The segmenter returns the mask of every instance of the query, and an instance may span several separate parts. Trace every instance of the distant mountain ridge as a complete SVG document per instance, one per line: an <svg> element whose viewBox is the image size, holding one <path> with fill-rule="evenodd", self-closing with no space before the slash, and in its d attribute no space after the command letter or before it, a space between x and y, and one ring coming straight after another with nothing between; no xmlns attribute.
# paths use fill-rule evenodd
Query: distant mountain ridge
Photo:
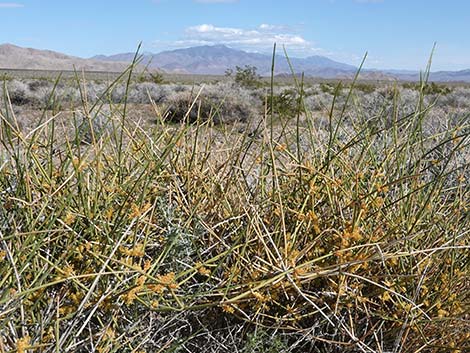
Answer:
<svg viewBox="0 0 470 353"><path fill-rule="evenodd" d="M156 54L148 53L143 54L140 66L161 70L168 73L199 74L208 75L223 75L227 69L233 69L237 66L243 67L247 65L254 66L258 69L258 73L264 76L271 76L272 59L270 55L248 52L231 48L224 45L216 45L214 46L201 46L160 52ZM135 57L135 53L124 53L107 56L103 55L98 55L88 59L71 56L61 53L48 50L41 50L30 48L24 48L10 44L2 44L0 48L0 68L7 69L52 70L66 71L75 69L89 71L122 72ZM311 56L306 58L289 58L295 73L303 73L307 76L330 79L351 79L357 73L357 67L336 61L323 56ZM416 81L420 80L420 72L408 70L370 70L362 69L360 78L367 80L393 80ZM470 69L457 71L439 71L430 73L430 80L437 82L463 82L470 83ZM275 59L275 75L285 76L291 74L289 62L284 55L277 55Z"/></svg>
<svg viewBox="0 0 470 353"><path fill-rule="evenodd" d="M217 45L213 46L200 46L161 52L156 54L145 53L142 57L142 64L152 68L157 68L170 73L207 74L223 74L228 69L233 69L237 66L251 65L257 67L259 73L264 76L269 76L271 72L272 56L264 54L247 52L231 48L224 45ZM289 59L296 73L303 72L308 76L330 79L353 78L358 68L355 66L335 61L323 56L311 56L306 58L297 58L293 57ZM419 71L405 70L388 70L362 69L360 78L368 80L394 80L419 81L420 75ZM463 70L459 71L447 71L431 72L430 80L438 82L470 82L470 70ZM291 70L288 62L284 55L277 55L275 59L276 64L275 69L275 75L291 75ZM91 59L98 60L129 62L134 58L135 53L124 53L109 56L99 55Z"/></svg>
<svg viewBox="0 0 470 353"><path fill-rule="evenodd" d="M237 66L241 67L248 65L257 67L258 71L261 75L267 76L271 74L272 57L265 54L247 52L235 49L222 45L217 45L213 46L201 46L162 52L155 54L144 54L142 57L142 64L154 69L158 68L167 72L171 72L197 74L212 74L219 75L224 74L227 69L233 69ZM354 66L338 62L322 56L313 56L305 58L290 58L291 63L296 71L303 72L307 75L329 78L334 78L344 75L349 75L358 69ZM135 53L125 53L108 56L101 55L93 57L90 59L99 60L129 62L134 58ZM276 64L275 69L275 74L286 74L291 73L288 61L285 56L277 55L275 59Z"/></svg>
<svg viewBox="0 0 470 353"><path fill-rule="evenodd" d="M470 83L470 68L465 70L453 71L441 71L431 72L429 76L429 81L440 82L461 82ZM420 81L420 72L415 72L413 73L399 74L395 74L399 79L409 81Z"/></svg>
<svg viewBox="0 0 470 353"><path fill-rule="evenodd" d="M124 70L128 65L127 63L111 62L97 60L85 59L68 55L54 51L20 47L12 44L2 44L0 47L0 68L5 69L18 69L41 70L54 70L65 71L77 69L77 70L96 71L119 72Z"/></svg>

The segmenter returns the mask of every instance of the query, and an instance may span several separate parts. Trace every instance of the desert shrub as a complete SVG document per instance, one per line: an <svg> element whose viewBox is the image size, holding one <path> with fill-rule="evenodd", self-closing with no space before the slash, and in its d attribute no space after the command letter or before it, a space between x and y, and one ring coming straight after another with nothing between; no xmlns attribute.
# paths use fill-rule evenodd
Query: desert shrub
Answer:
<svg viewBox="0 0 470 353"><path fill-rule="evenodd" d="M231 92L227 92L226 90L222 90L220 85L215 85L206 88L198 97L195 89L181 93L175 93L169 97L165 103L167 106L167 117L174 122L185 122L194 123L199 119L201 121L211 121L215 123L229 123L237 121L246 122L250 120L256 113L255 108L250 104L249 100L242 99L242 90L230 88Z"/></svg>
<svg viewBox="0 0 470 353"><path fill-rule="evenodd" d="M49 80L41 79L36 79L28 82L29 91L36 92L40 89L49 88L51 88L52 84Z"/></svg>
<svg viewBox="0 0 470 353"><path fill-rule="evenodd" d="M470 108L470 89L465 87L456 87L448 94L441 96L437 102L440 107L444 109L449 108Z"/></svg>
<svg viewBox="0 0 470 353"><path fill-rule="evenodd" d="M355 90L366 94L369 94L375 91L376 90L376 86L372 84L363 82L359 82L355 84Z"/></svg>
<svg viewBox="0 0 470 353"><path fill-rule="evenodd" d="M109 100L114 103L120 103L124 101L125 99L126 88L124 84L123 83L119 83L113 87L109 93Z"/></svg>
<svg viewBox="0 0 470 353"><path fill-rule="evenodd" d="M14 80L9 83L8 90L13 106L28 106L35 109L40 110L44 109L49 110L62 108L66 105L71 105L81 103L79 88L71 83L61 83L54 87L54 83L46 79L33 79L29 80ZM3 92L3 88L0 86L0 92ZM1 93L2 97L3 100L3 93Z"/></svg>
<svg viewBox="0 0 470 353"><path fill-rule="evenodd" d="M260 80L261 78L257 72L257 68L253 66L249 65L245 65L244 67L236 66L235 72L229 68L226 72L226 76L234 78L235 83L243 87L250 88L259 88L262 84Z"/></svg>
<svg viewBox="0 0 470 353"><path fill-rule="evenodd" d="M270 113L272 108L274 113L280 115L278 116L291 117L296 116L303 111L303 105L300 101L301 96L296 89L285 89L278 93L270 94L267 97L267 103L268 113ZM302 93L302 99L306 98L305 97L305 92ZM262 103L264 104L264 98Z"/></svg>
<svg viewBox="0 0 470 353"><path fill-rule="evenodd" d="M185 93L177 94L169 98L166 116L168 117L170 121L177 122L186 122L193 123L199 120L204 121L210 120L213 115L213 107L208 99L198 98L197 100L193 93L189 92Z"/></svg>
<svg viewBox="0 0 470 353"><path fill-rule="evenodd" d="M304 99L305 104L308 110L313 111L317 111L326 110L330 109L333 101L333 96L330 94L322 91L316 95L312 96L309 96Z"/></svg>
<svg viewBox="0 0 470 353"><path fill-rule="evenodd" d="M0 76L0 81L2 82L9 81L13 80L12 76L7 73L2 73Z"/></svg>
<svg viewBox="0 0 470 353"><path fill-rule="evenodd" d="M157 71L153 72L149 72L149 75L152 83L157 84L164 84L165 82L165 80L163 74Z"/></svg>
<svg viewBox="0 0 470 353"><path fill-rule="evenodd" d="M426 95L446 95L452 92L452 89L444 84L438 84L434 82L429 82L431 83L425 83L422 88L423 93ZM421 89L421 84L419 83L405 83L401 86L406 89L410 89L418 91L422 90Z"/></svg>
<svg viewBox="0 0 470 353"><path fill-rule="evenodd" d="M99 98L103 96L103 95L106 91L108 87L109 86L105 83L94 82L90 81L91 82L85 82L84 85L84 92L86 96L86 100L91 103L97 102ZM106 100L107 96L103 98Z"/></svg>
<svg viewBox="0 0 470 353"><path fill-rule="evenodd" d="M45 79L23 80L17 80L15 79L8 83L8 90L10 97L11 103L16 106L29 106L38 109L51 109L54 102L50 102L54 95L53 89L54 87L53 83ZM59 92L58 88L56 88L56 92ZM66 98L61 96L61 99Z"/></svg>
<svg viewBox="0 0 470 353"><path fill-rule="evenodd" d="M402 86L405 90L406 89L418 91L420 90L420 84L415 82L405 82L407 83L403 83Z"/></svg>
<svg viewBox="0 0 470 353"><path fill-rule="evenodd" d="M446 95L452 92L451 88L443 84L436 84L435 82L431 82L430 84L425 85L424 89L424 93L430 95L436 95L434 94L442 95Z"/></svg>
<svg viewBox="0 0 470 353"><path fill-rule="evenodd" d="M104 135L111 130L110 112L100 109L94 112L90 112L86 114L82 111L74 111L73 116L75 129L75 133L72 135L72 139L82 144L89 144L100 139Z"/></svg>
<svg viewBox="0 0 470 353"><path fill-rule="evenodd" d="M317 85L313 85L305 88L305 97L309 97L311 96L318 95L320 93L319 86Z"/></svg>
<svg viewBox="0 0 470 353"><path fill-rule="evenodd" d="M39 101L36 97L32 96L32 95L27 84L19 80L14 80L8 82L7 87L11 103L18 106L27 105L38 105Z"/></svg>
<svg viewBox="0 0 470 353"><path fill-rule="evenodd" d="M150 82L141 82L139 83L131 84L128 90L126 100L126 86L123 84L116 85L111 91L108 99L114 103L121 103L125 101L129 103L144 104L150 104L152 101L156 103L161 103L163 102L174 93L178 91L181 92L191 89L183 85L167 84L157 84Z"/></svg>
<svg viewBox="0 0 470 353"><path fill-rule="evenodd" d="M315 94L307 94L304 99L305 104L307 108L313 111L320 110L330 110L334 100L335 104L335 109L341 108L345 104L347 96L348 95L344 93L349 89L344 89L343 84L339 82L335 84L331 83L321 83L313 87L312 91L317 93Z"/></svg>
<svg viewBox="0 0 470 353"><path fill-rule="evenodd" d="M148 82L159 85L162 84L166 83L166 82L162 73L157 71L148 71L148 70L144 72L137 76L136 81L138 83L143 83Z"/></svg>
<svg viewBox="0 0 470 353"><path fill-rule="evenodd" d="M69 103L71 106L78 105L79 105L81 101L81 97L79 89L74 85L67 85L65 86L61 86L57 87L55 94L56 97L60 100L65 103Z"/></svg>
<svg viewBox="0 0 470 353"><path fill-rule="evenodd" d="M372 92L374 93L364 95L360 94L356 97L360 103L362 109L362 113L368 117L372 117L381 115L389 115L393 109L393 100L386 94L382 92Z"/></svg>
<svg viewBox="0 0 470 353"><path fill-rule="evenodd" d="M342 85L341 83L337 84L331 83L320 83L319 87L322 92L328 94L333 95L338 88L338 91L341 91Z"/></svg>
<svg viewBox="0 0 470 353"><path fill-rule="evenodd" d="M132 85L128 95L128 102L135 103L149 104L152 101L159 104L163 103L173 94L179 89L180 92L189 91L191 87L182 86L182 90L179 86L172 84L158 85L154 83L146 82ZM120 96L121 100L124 98Z"/></svg>
<svg viewBox="0 0 470 353"><path fill-rule="evenodd" d="M469 167L470 126L466 110L445 114L426 105L434 101L405 90L388 111L389 97L377 91L365 96L388 108L363 113L361 95L353 96L353 104L323 113L320 122L307 111L304 120L273 121L260 117L261 139L251 138L233 126L170 124L163 122L153 129L144 129L139 121L128 121L119 103L105 113L104 124L99 123L99 109L77 119L85 132L99 130L109 122L120 124L102 139L84 138L89 144L73 143L56 131L53 120L37 125L37 133L14 139L1 137L0 168L0 337L4 351L113 351L316 352L417 352L468 350L469 246ZM251 105L254 96L252 90L218 85L203 89L197 101L210 120L232 97ZM181 114L186 114L198 88L191 93L177 94L169 98L182 103ZM411 115L401 116L401 103L414 107Z"/></svg>

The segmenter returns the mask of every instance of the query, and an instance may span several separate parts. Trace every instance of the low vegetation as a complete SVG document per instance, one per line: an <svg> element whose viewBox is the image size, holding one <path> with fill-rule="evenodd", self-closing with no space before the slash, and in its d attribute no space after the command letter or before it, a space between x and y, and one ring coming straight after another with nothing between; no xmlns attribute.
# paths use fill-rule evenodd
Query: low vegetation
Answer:
<svg viewBox="0 0 470 353"><path fill-rule="evenodd" d="M229 82L189 87L183 85L130 82L126 77L133 68L108 85L78 81L73 84L48 83L43 95L43 84L11 79L4 85L0 137L0 352L464 352L470 350L469 293L470 126L467 99L454 106L439 102L460 91L455 89L444 97L425 95L423 82L419 90L390 87L382 88L329 86L287 87L240 87ZM132 118L137 103L150 107L145 119ZM30 104L44 108L34 121L26 117Z"/></svg>
<svg viewBox="0 0 470 353"><path fill-rule="evenodd" d="M405 88L417 90L422 90L422 92L426 95L433 95L437 94L444 95L450 94L453 90L451 88L444 85L440 85L435 83L436 82L430 82L432 83L427 83L423 86L422 87L418 84L414 83L407 83L403 84L404 89Z"/></svg>

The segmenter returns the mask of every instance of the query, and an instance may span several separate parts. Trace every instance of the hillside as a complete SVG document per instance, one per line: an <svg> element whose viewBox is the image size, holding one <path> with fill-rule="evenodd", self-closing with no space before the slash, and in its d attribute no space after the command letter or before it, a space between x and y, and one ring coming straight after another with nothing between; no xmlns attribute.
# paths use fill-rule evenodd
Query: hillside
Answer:
<svg viewBox="0 0 470 353"><path fill-rule="evenodd" d="M85 59L64 54L48 50L41 50L30 48L24 48L10 44L0 45L0 68L5 69L17 69L40 70L75 70L96 71L119 72L126 68L129 64L120 62L110 62L98 60Z"/></svg>

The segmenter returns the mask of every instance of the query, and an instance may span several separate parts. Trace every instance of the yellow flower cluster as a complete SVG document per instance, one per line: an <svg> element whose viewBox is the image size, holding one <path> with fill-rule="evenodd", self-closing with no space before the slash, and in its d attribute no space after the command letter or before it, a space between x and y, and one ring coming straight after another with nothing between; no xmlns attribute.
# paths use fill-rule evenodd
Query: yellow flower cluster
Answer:
<svg viewBox="0 0 470 353"><path fill-rule="evenodd" d="M137 257L141 258L145 256L145 245L143 244L135 244L133 248L132 249L128 249L125 247L124 246L120 247L120 251L123 255Z"/></svg>
<svg viewBox="0 0 470 353"><path fill-rule="evenodd" d="M64 219L64 223L69 226L75 222L76 217L73 213L69 212L68 212L65 217Z"/></svg>
<svg viewBox="0 0 470 353"><path fill-rule="evenodd" d="M150 290L156 294L163 294L166 288L162 285L160 284L150 284L147 286L149 290Z"/></svg>
<svg viewBox="0 0 470 353"><path fill-rule="evenodd" d="M264 303L269 301L271 299L267 296L262 294L262 293L256 291L252 293L255 299L256 298L259 302Z"/></svg>
<svg viewBox="0 0 470 353"><path fill-rule="evenodd" d="M82 172L88 165L84 160L80 160L78 157L74 157L72 160L72 163L74 167L78 172Z"/></svg>
<svg viewBox="0 0 470 353"><path fill-rule="evenodd" d="M141 207L134 203L132 203L130 207L131 211L129 215L130 220L131 219L140 217L152 207L151 203L147 203L145 204Z"/></svg>
<svg viewBox="0 0 470 353"><path fill-rule="evenodd" d="M363 238L361 231L358 227L348 227L343 233L341 237L341 245L343 249L348 247L352 244L356 243L362 240Z"/></svg>
<svg viewBox="0 0 470 353"><path fill-rule="evenodd" d="M164 275L158 275L157 277L157 281L161 284L171 289L176 289L178 288L178 284L175 281L175 274L174 272L170 272Z"/></svg>
<svg viewBox="0 0 470 353"><path fill-rule="evenodd" d="M204 276L210 276L211 272L211 271L204 266L203 265L202 263L198 262L195 264L199 274L200 274Z"/></svg>
<svg viewBox="0 0 470 353"><path fill-rule="evenodd" d="M166 289L176 289L179 287L175 280L175 276L174 272L171 272L164 275L158 275L155 279L159 282L157 283L149 284L148 283L147 288L154 293L160 295L164 293Z"/></svg>
<svg viewBox="0 0 470 353"><path fill-rule="evenodd" d="M235 311L234 307L232 305L226 304L222 304L224 305L221 305L223 311L227 313L233 314Z"/></svg>
<svg viewBox="0 0 470 353"><path fill-rule="evenodd" d="M4 250L0 250L0 261L3 261L6 257L6 252Z"/></svg>
<svg viewBox="0 0 470 353"><path fill-rule="evenodd" d="M311 210L304 214L299 214L297 217L300 221L304 221L311 222L312 225L314 230L317 234L321 232L319 218L316 213L312 210Z"/></svg>
<svg viewBox="0 0 470 353"><path fill-rule="evenodd" d="M29 336L25 336L21 338L16 342L16 348L18 353L25 353L30 346L30 340L31 340Z"/></svg>
<svg viewBox="0 0 470 353"><path fill-rule="evenodd" d="M137 299L137 295L138 293L141 289L141 287L135 287L131 289L126 293L122 295L122 297L125 304L130 305Z"/></svg>

